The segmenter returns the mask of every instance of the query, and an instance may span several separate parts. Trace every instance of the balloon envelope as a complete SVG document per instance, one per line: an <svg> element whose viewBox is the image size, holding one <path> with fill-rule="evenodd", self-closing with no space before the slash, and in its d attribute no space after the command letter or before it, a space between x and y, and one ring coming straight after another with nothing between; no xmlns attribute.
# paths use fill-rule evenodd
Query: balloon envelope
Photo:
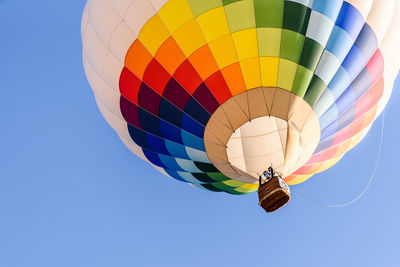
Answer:
<svg viewBox="0 0 400 267"><path fill-rule="evenodd" d="M400 62L397 52L400 42L400 2L394 0L171 0L88 0L82 19L83 54L85 70L101 113L130 150L166 175L203 189L234 194L245 194L258 190L258 175L271 166L283 174L288 184L297 184L334 165L348 151L361 141L388 102Z"/></svg>

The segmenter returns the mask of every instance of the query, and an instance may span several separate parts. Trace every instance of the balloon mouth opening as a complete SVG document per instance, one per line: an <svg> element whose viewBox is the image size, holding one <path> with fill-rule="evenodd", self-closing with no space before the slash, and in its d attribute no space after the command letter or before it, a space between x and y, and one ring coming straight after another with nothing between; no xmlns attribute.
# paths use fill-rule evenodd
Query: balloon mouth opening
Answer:
<svg viewBox="0 0 400 267"><path fill-rule="evenodd" d="M271 166L278 171L282 171L285 165L285 156L288 127L288 122L279 118L272 116L264 116L245 123L245 124L239 127L231 136L227 144L227 153L229 162L234 166L239 169L250 174L254 177L260 176L267 168Z"/></svg>
<svg viewBox="0 0 400 267"><path fill-rule="evenodd" d="M271 165L285 177L290 175L305 164L311 157L319 142L320 136L320 127L318 117L307 102L300 97L284 89L278 88L261 87L248 90L232 97L222 104L213 114L207 124L204 136L204 142L207 155L214 166L223 174L232 179L248 183L258 183L258 176Z"/></svg>

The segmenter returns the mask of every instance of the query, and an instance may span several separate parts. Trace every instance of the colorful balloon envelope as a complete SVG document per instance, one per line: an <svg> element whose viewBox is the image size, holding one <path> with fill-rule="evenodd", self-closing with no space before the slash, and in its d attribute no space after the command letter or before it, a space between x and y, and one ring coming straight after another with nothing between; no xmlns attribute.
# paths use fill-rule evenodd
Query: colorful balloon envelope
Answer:
<svg viewBox="0 0 400 267"><path fill-rule="evenodd" d="M259 185L258 178L270 165L281 174L289 185L298 184L334 165L348 151L361 141L387 104L400 66L398 51L400 44L400 2L396 0L130 0L88 0L82 19L83 54L85 70L100 110L105 118L130 150L167 176L203 189L234 194L244 194L256 191Z"/></svg>

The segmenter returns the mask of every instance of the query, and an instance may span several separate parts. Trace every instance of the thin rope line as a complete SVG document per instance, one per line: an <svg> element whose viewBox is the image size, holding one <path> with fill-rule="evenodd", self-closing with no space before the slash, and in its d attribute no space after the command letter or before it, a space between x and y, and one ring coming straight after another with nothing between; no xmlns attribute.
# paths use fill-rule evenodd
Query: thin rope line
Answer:
<svg viewBox="0 0 400 267"><path fill-rule="evenodd" d="M248 120L249 122L250 120L249 114L245 113L247 112L245 111L237 100L238 99L234 96L232 96L232 98L236 103L237 105L243 113ZM242 92L237 95L240 95L245 92ZM248 105L249 105L248 101L247 104ZM247 92L247 89L246 90Z"/></svg>
<svg viewBox="0 0 400 267"><path fill-rule="evenodd" d="M385 116L385 112L383 112L382 119L382 125L380 139L379 148L378 150L376 162L373 171L369 180L367 184L362 191L357 197L352 200L342 204L331 204L322 202L312 198L300 192L294 188L293 189L296 193L305 199L315 204L331 208L339 208L349 206L355 203L363 197L370 187L375 177L379 164L381 156L382 149L384 136Z"/></svg>

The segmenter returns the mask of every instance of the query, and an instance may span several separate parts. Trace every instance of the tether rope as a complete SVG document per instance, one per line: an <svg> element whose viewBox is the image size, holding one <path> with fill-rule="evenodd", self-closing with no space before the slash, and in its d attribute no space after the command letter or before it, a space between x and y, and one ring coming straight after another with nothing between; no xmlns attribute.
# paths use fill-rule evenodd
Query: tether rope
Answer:
<svg viewBox="0 0 400 267"><path fill-rule="evenodd" d="M331 204L322 202L314 199L300 192L294 188L290 189L296 192L296 193L305 199L318 205L331 208L339 208L349 206L355 203L363 197L368 190L373 181L375 177L378 166L380 161L382 148L383 144L384 131L385 121L385 112L383 112L382 119L382 126L380 138L380 142L376 161L372 174L368 182L368 183L362 191L357 197L350 201L342 204Z"/></svg>

